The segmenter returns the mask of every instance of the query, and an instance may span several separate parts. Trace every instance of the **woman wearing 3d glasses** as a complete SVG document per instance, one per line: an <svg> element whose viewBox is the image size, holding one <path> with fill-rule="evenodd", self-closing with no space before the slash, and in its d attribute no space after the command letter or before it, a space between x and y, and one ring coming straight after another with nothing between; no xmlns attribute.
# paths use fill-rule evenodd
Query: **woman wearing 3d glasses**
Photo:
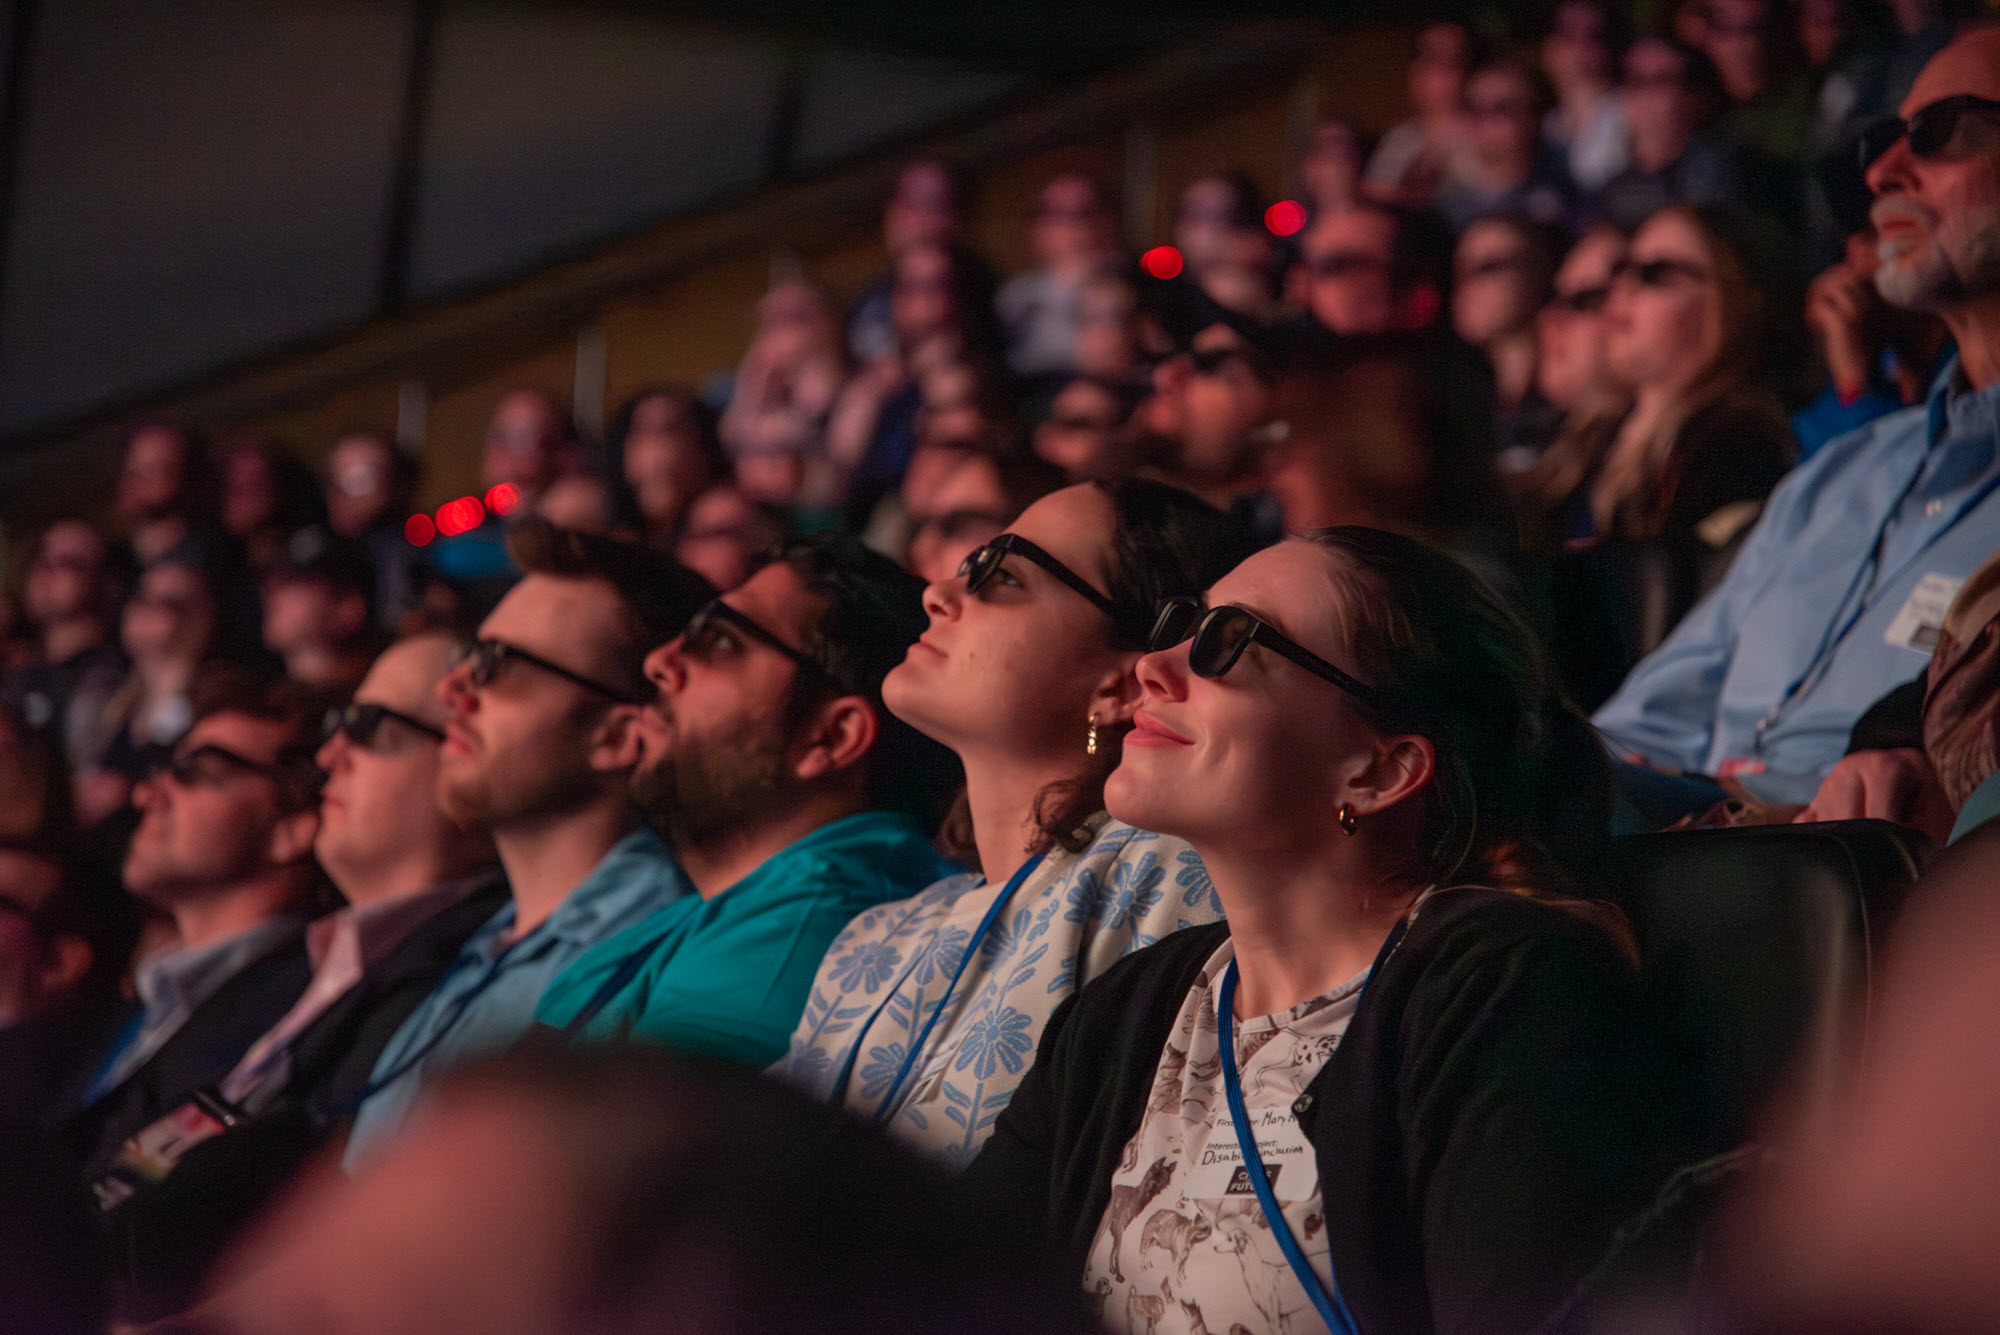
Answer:
<svg viewBox="0 0 2000 1335"><path fill-rule="evenodd" d="M1233 525L1218 511L1178 489L1144 480L1070 487L1032 504L999 538L970 554L955 578L931 584L924 594L931 627L884 682L884 700L898 716L955 751L965 765L970 840L982 873L948 877L914 898L872 909L848 926L823 960L790 1052L777 1069L785 1078L959 1164L975 1155L1027 1068L1044 1022L1063 999L1122 955L1220 913L1201 863L1184 842L1122 825L1103 814L1100 787L1116 761L1140 691L1133 674L1159 601L1200 591L1234 564L1244 549Z"/></svg>
<svg viewBox="0 0 2000 1335"><path fill-rule="evenodd" d="M1170 1309L1193 1330L1486 1331L1535 1330L1603 1256L1617 1225L1647 1203L1674 1163L1667 1111L1641 1040L1633 970L1607 910L1554 896L1608 822L1606 761L1585 723L1558 701L1534 641L1487 588L1454 560L1403 537L1342 527L1253 555L1196 603L1168 604L1137 672L1143 693L1106 799L1115 817L1188 839L1206 863L1228 921L1186 931L1115 965L1050 1019L1034 1065L967 1177L1021 1224L1050 1232L1115 1331L1148 1328Z"/></svg>

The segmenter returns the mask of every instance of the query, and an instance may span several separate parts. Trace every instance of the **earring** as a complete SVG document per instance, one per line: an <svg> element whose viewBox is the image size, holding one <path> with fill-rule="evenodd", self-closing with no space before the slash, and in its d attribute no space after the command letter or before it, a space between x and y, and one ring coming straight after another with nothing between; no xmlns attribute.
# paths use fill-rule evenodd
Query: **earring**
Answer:
<svg viewBox="0 0 2000 1335"><path fill-rule="evenodd" d="M1098 726L1093 714L1089 719L1086 741L1086 754L1092 756L1097 755L1099 750Z"/></svg>
<svg viewBox="0 0 2000 1335"><path fill-rule="evenodd" d="M1349 836L1356 834L1359 823L1351 807L1348 803L1343 802L1336 813L1336 821L1340 828Z"/></svg>

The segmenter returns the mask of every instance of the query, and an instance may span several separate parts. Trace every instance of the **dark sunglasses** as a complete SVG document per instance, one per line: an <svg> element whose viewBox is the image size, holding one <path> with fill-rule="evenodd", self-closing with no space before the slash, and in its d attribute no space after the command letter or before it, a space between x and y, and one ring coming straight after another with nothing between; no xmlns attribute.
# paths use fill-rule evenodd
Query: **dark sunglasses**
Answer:
<svg viewBox="0 0 2000 1335"><path fill-rule="evenodd" d="M182 787L218 787L235 775L247 773L277 780L280 776L279 767L258 762L226 748L212 744L205 744L161 760L152 767L149 777L156 779L163 774Z"/></svg>
<svg viewBox="0 0 2000 1335"><path fill-rule="evenodd" d="M1497 256L1457 271L1456 280L1462 282L1491 277L1514 271L1522 267L1526 258L1524 254L1518 253L1502 256Z"/></svg>
<svg viewBox="0 0 2000 1335"><path fill-rule="evenodd" d="M1609 286L1599 286L1580 289L1571 293L1558 293L1551 298L1551 306L1576 314L1592 314L1602 311L1609 297Z"/></svg>
<svg viewBox="0 0 2000 1335"><path fill-rule="evenodd" d="M1203 375L1216 375L1232 362L1240 364L1255 377L1263 381L1275 380L1275 369L1266 357L1254 349L1240 346L1227 346L1193 350L1186 354L1196 372Z"/></svg>
<svg viewBox="0 0 2000 1335"><path fill-rule="evenodd" d="M2000 110L2000 102L1971 94L1959 94L1928 104L1906 119L1895 115L1884 116L1862 130L1857 142L1860 167L1864 172L1899 141L1907 138L1909 152L1919 159L1936 160L1945 155L1957 132L1961 118L1969 113L1991 113Z"/></svg>
<svg viewBox="0 0 2000 1335"><path fill-rule="evenodd" d="M1333 279L1363 272L1384 270L1388 265L1375 255L1362 252L1333 252L1308 259L1306 266L1314 277L1322 279Z"/></svg>
<svg viewBox="0 0 2000 1335"><path fill-rule="evenodd" d="M443 731L410 715L377 703L350 702L344 706L328 709L322 720L322 743L329 742L337 735L344 734L356 745L371 749L384 721L392 719L409 729L437 741L445 740Z"/></svg>
<svg viewBox="0 0 2000 1335"><path fill-rule="evenodd" d="M1130 617L1123 609L1039 546L1013 533L1005 533L970 553L961 564L958 574L965 581L967 592L976 594L997 575L1007 555L1017 555L1037 565L1096 606L1123 632L1130 626Z"/></svg>
<svg viewBox="0 0 2000 1335"><path fill-rule="evenodd" d="M824 667L803 650L792 646L745 614L718 598L706 604L691 617L682 632L682 652L689 657L706 660L723 646L721 642L730 629L779 653L802 669L829 675Z"/></svg>
<svg viewBox="0 0 2000 1335"><path fill-rule="evenodd" d="M1211 680L1228 673L1251 643L1266 647L1377 710L1387 709L1388 697L1290 639L1241 606L1225 605L1205 610L1200 600L1189 598L1164 599L1147 645L1151 652L1160 652L1190 640L1189 669L1196 675Z"/></svg>
<svg viewBox="0 0 2000 1335"><path fill-rule="evenodd" d="M483 689L491 685L510 662L519 661L569 681L578 686L619 703L629 704L642 703L629 693L612 687L506 642L493 639L481 639L464 646L456 665L468 667L467 679L474 689Z"/></svg>
<svg viewBox="0 0 2000 1335"><path fill-rule="evenodd" d="M1707 270L1685 261L1664 258L1645 262L1622 260L1613 266L1612 275L1614 282L1622 278L1630 278L1641 286L1658 288L1670 286L1677 277L1698 282L1708 282L1712 276Z"/></svg>

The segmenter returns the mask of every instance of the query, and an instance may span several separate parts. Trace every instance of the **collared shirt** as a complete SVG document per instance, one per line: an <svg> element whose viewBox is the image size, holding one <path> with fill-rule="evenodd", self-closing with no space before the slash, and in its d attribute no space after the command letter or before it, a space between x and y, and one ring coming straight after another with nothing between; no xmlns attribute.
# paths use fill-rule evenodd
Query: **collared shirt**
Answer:
<svg viewBox="0 0 2000 1335"><path fill-rule="evenodd" d="M294 1040L362 980L367 970L391 953L421 925L477 889L492 882L496 873L487 870L445 881L432 889L374 904L346 907L317 919L307 927L306 944L314 974L305 991L287 1014L252 1046L219 1087L224 1097L253 1112L261 1111L271 1096L283 1089L290 1072L289 1051Z"/></svg>
<svg viewBox="0 0 2000 1335"><path fill-rule="evenodd" d="M1653 764L1706 774L1735 773L1754 795L1771 802L1806 802L1843 752L1855 719L1881 695L1925 669L1950 592L2000 546L2000 384L1976 391L1964 385L1955 359L1935 383L1928 404L1893 413L1830 443L1782 482L1725 579L1630 676L1593 719L1615 751L1636 752Z"/></svg>
<svg viewBox="0 0 2000 1335"><path fill-rule="evenodd" d="M384 1048L371 1076L372 1093L360 1104L343 1164L351 1171L403 1124L425 1085L448 1068L506 1050L531 1027L536 1006L551 980L583 953L690 891L664 843L651 830L639 829L620 840L544 922L513 940L515 905L510 901L473 935L439 985L409 1017Z"/></svg>
<svg viewBox="0 0 2000 1335"><path fill-rule="evenodd" d="M93 1082L84 1100L86 1106L114 1089L145 1065L211 996L244 969L296 937L301 925L296 919L284 918L256 926L202 947L168 951L146 962L137 972L135 985L143 1009Z"/></svg>
<svg viewBox="0 0 2000 1335"><path fill-rule="evenodd" d="M968 873L943 879L915 897L866 911L841 933L824 957L787 1055L774 1071L809 1093L885 1123L899 1137L962 1167L978 1152L1031 1062L1047 1019L1061 1002L1121 957L1178 929L1221 919L1221 907L1200 858L1185 841L1135 829L1099 814L1090 844L1078 854L1052 849L1024 879L971 959L972 935L1003 889ZM942 1003L946 1007L900 1085L890 1088L913 1043Z"/></svg>
<svg viewBox="0 0 2000 1335"><path fill-rule="evenodd" d="M836 820L795 841L715 897L686 896L584 954L552 983L536 1013L538 1021L561 1029L642 957L637 973L627 975L580 1034L590 1040L634 1039L764 1067L783 1055L829 943L858 913L889 901L904 899L943 876L948 867L909 818L889 813L863 813Z"/></svg>

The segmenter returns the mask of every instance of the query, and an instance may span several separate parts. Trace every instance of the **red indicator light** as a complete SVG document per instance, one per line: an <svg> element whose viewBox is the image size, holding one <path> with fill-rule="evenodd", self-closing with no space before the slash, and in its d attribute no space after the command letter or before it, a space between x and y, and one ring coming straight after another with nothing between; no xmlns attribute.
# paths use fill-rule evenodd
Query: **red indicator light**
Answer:
<svg viewBox="0 0 2000 1335"><path fill-rule="evenodd" d="M436 527L431 518L424 514L413 514L406 520L404 531L406 538L412 545L420 547L428 545L435 537Z"/></svg>
<svg viewBox="0 0 2000 1335"><path fill-rule="evenodd" d="M454 536L476 529L484 519L484 509L475 497L463 497L441 506L437 513L436 520L437 531L444 536Z"/></svg>
<svg viewBox="0 0 2000 1335"><path fill-rule="evenodd" d="M1281 237L1294 235L1303 229L1307 221L1306 209L1299 202L1287 199L1275 202L1265 211L1265 225L1272 234Z"/></svg>
<svg viewBox="0 0 2000 1335"><path fill-rule="evenodd" d="M1183 258L1177 248L1169 245L1152 248L1145 252L1141 259L1141 264L1145 272L1153 278L1164 280L1170 279L1180 274L1184 266Z"/></svg>
<svg viewBox="0 0 2000 1335"><path fill-rule="evenodd" d="M503 517L513 512L519 504L519 492L513 484L503 482L495 485L485 494L485 507L495 515Z"/></svg>

